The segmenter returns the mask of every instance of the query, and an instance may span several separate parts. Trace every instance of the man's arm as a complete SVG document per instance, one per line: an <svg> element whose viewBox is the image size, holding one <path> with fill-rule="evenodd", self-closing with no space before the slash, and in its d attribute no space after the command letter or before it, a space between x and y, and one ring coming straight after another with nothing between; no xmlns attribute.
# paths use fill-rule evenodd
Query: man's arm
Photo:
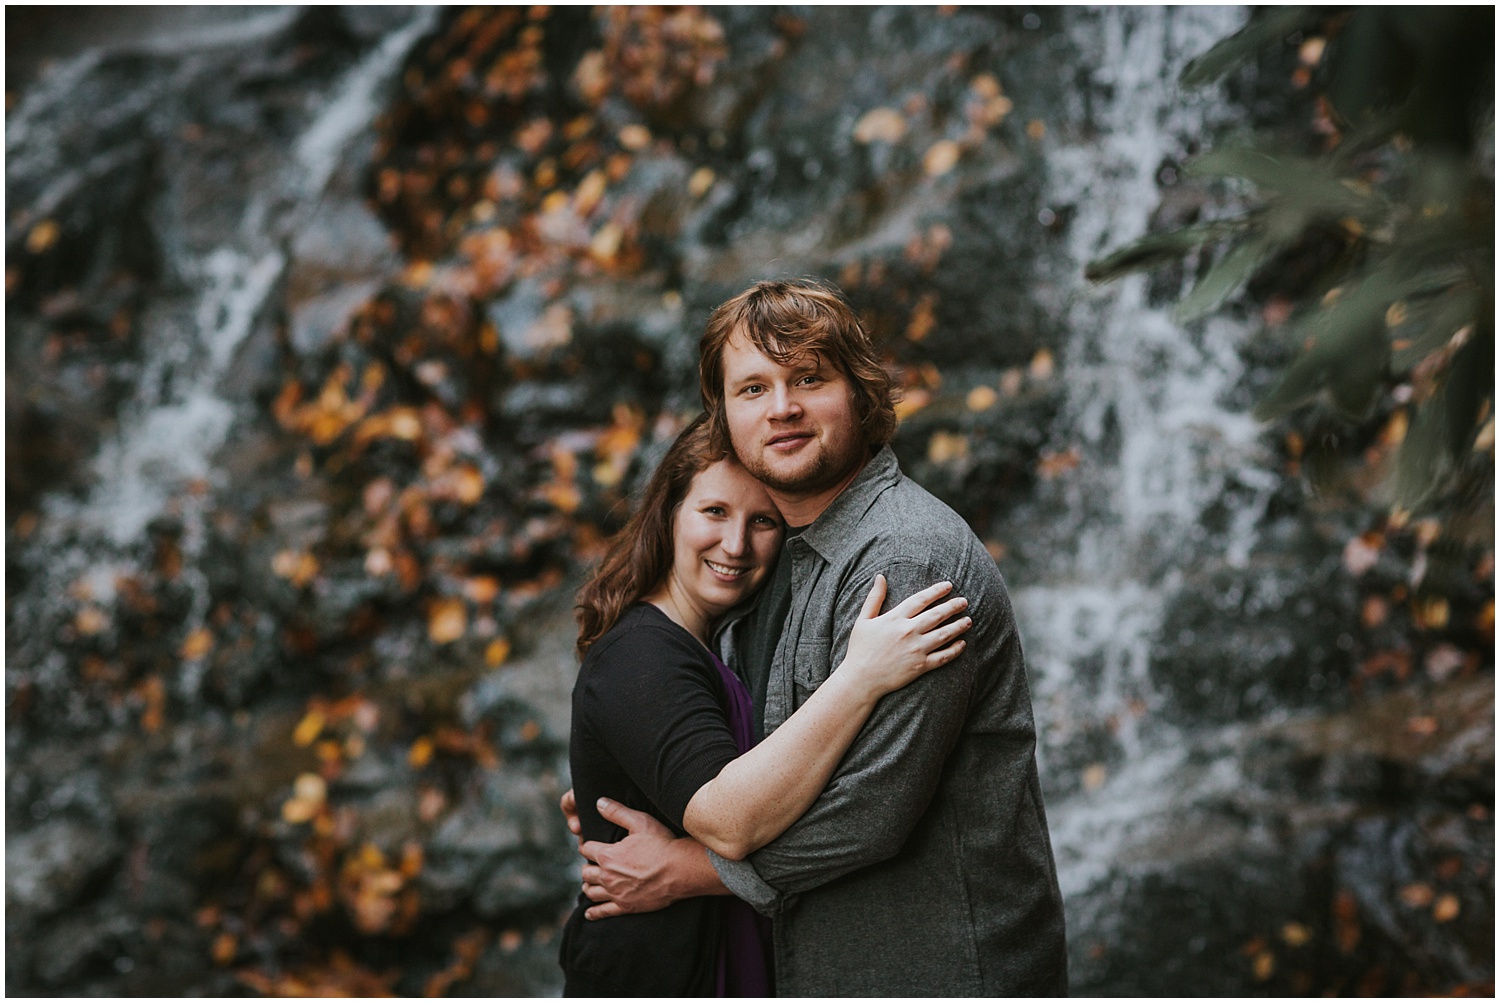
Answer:
<svg viewBox="0 0 1500 1003"><path fill-rule="evenodd" d="M678 838L648 814L633 810L608 799L600 798L596 807L603 818L627 830L628 835L615 843L583 842L572 789L563 795L560 806L575 837L579 837L579 849L586 862L582 872L584 894L598 904L585 912L585 918L591 920L632 913L653 912L683 898L729 893L717 875L703 847L690 838Z"/></svg>
<svg viewBox="0 0 1500 1003"><path fill-rule="evenodd" d="M958 660L883 698L828 785L810 809L781 836L740 863L709 854L713 864L729 890L767 914L777 914L799 893L895 855L928 807L940 781L945 762L963 730L984 653L996 650L995 638L1014 630L1009 603L992 593L983 597L973 595L967 582L959 588L971 597L970 613L976 621L968 649ZM923 562L902 562L880 569L890 581L890 602L896 602L944 577ZM843 588L835 615L833 661L839 658L868 582L855 581Z"/></svg>

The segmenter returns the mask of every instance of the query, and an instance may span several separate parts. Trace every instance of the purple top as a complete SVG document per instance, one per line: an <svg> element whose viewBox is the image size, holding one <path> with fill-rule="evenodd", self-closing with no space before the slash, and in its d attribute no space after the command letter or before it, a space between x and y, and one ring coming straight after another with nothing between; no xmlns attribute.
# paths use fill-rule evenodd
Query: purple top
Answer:
<svg viewBox="0 0 1500 1003"><path fill-rule="evenodd" d="M771 922L739 898L731 897L726 902L724 936L718 959L716 985L716 995L720 997L768 997L773 996ZM713 660L720 673L728 699L730 728L740 755L746 754L755 744L753 703L748 688L716 655Z"/></svg>

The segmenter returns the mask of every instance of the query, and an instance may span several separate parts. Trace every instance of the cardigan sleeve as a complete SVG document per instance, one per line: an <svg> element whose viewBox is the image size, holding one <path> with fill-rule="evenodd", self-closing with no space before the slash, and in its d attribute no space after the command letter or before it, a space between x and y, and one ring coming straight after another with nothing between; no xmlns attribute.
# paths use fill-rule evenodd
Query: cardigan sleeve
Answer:
<svg viewBox="0 0 1500 1003"><path fill-rule="evenodd" d="M629 778L680 831L687 804L702 785L713 779L738 753L722 702L721 683L709 673L708 657L691 638L665 626L641 625L610 639L581 675L575 712L582 712L594 737L612 755Z"/></svg>

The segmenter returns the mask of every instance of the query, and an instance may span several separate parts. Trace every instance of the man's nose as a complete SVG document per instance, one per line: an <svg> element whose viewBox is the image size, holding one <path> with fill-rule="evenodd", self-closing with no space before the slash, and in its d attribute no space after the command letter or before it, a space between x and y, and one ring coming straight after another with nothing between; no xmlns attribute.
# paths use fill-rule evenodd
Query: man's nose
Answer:
<svg viewBox="0 0 1500 1003"><path fill-rule="evenodd" d="M774 419L785 419L797 417L801 412L800 405L794 400L787 387L783 386L774 389L772 392L770 417Z"/></svg>

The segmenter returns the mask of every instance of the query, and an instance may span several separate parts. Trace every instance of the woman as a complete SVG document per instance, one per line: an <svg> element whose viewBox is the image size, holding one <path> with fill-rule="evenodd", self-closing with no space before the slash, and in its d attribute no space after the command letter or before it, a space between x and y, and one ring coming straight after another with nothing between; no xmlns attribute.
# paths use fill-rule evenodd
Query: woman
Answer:
<svg viewBox="0 0 1500 1003"><path fill-rule="evenodd" d="M783 536L779 514L762 486L730 456L713 453L701 418L679 436L652 477L639 509L615 539L595 576L579 593L581 667L573 696L571 766L583 839L613 842L625 832L602 819L594 805L604 795L653 817L727 857L740 859L782 833L814 802L880 697L958 656L968 617L947 624L967 603L959 597L928 607L951 589L945 582L926 590L879 616L885 581L878 576L838 669L786 723L754 747L751 702L746 686L710 651L713 626L722 615L755 593L774 565ZM593 903L583 896L565 928L561 956L568 996L770 995L768 930L747 904L722 896L685 899L657 912L586 921L582 913Z"/></svg>

